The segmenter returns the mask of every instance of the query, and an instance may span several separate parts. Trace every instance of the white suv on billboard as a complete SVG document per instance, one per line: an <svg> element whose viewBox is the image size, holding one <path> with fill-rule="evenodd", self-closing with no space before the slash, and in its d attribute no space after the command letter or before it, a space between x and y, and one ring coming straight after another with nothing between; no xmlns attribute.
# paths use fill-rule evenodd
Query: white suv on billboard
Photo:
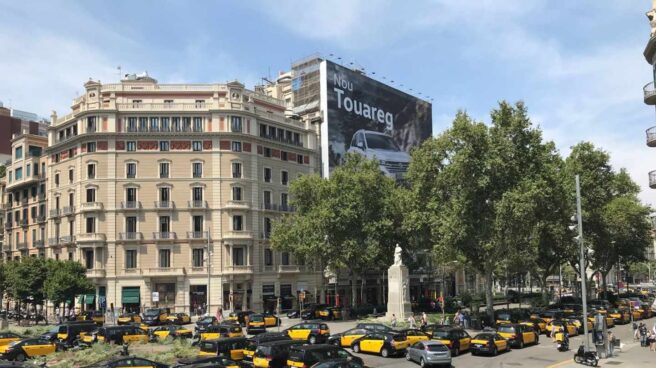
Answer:
<svg viewBox="0 0 656 368"><path fill-rule="evenodd" d="M407 169L410 161L410 157L408 153L401 150L389 135L379 132L361 129L355 132L352 138L350 147L347 151L362 155L369 159L375 159L379 161L381 171L386 175L398 179L402 179Z"/></svg>

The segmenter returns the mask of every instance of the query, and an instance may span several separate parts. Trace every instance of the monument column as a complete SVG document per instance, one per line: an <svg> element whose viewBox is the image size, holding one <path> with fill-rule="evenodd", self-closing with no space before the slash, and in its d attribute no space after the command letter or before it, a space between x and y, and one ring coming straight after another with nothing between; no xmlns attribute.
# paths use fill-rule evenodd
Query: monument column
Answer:
<svg viewBox="0 0 656 368"><path fill-rule="evenodd" d="M397 244L394 253L394 263L388 270L388 290L387 311L386 318L391 319L393 314L399 321L407 319L411 314L411 307L409 295L409 273L407 267L402 262L401 255L402 251L401 247Z"/></svg>

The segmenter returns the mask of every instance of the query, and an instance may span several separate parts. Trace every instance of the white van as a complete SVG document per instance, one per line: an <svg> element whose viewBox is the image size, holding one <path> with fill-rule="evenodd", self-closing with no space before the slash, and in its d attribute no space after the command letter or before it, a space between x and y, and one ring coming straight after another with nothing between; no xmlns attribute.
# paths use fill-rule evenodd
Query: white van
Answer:
<svg viewBox="0 0 656 368"><path fill-rule="evenodd" d="M352 152L357 153L371 159L375 159L379 161L381 171L386 175L393 178L400 179L405 175L410 161L410 155L406 152L402 151L390 136L379 132L361 129L354 133L348 152Z"/></svg>

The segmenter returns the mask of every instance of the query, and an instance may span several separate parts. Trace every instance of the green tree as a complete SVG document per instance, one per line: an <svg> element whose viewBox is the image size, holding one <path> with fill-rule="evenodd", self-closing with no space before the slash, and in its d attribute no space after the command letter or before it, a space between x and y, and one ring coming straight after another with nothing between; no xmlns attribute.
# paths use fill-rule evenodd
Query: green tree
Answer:
<svg viewBox="0 0 656 368"><path fill-rule="evenodd" d="M46 296L53 304L58 305L69 300L73 300L78 295L92 292L94 288L91 282L87 279L85 266L76 261L65 261L47 260L47 269L48 277L45 282L44 287Z"/></svg>
<svg viewBox="0 0 656 368"><path fill-rule="evenodd" d="M283 217L273 224L271 242L274 249L293 252L297 257L308 260L318 259L321 267L327 267L334 271L349 270L352 281L352 305L356 304L356 280L364 271L390 265L395 244L401 242L404 238L400 230L402 225L401 195L393 180L384 176L380 171L378 162L366 159L359 155L346 155L344 164L334 169L329 179L324 179L317 175L304 175L291 183L291 203L298 209L295 213Z"/></svg>
<svg viewBox="0 0 656 368"><path fill-rule="evenodd" d="M2 178L6 176L6 167L4 165L0 165L0 178Z"/></svg>
<svg viewBox="0 0 656 368"><path fill-rule="evenodd" d="M7 294L20 302L36 304L42 304L45 298L44 289L44 283L47 277L47 270L45 261L41 258L31 257L26 257L19 261L11 261L6 264L5 269L6 273L5 280Z"/></svg>
<svg viewBox="0 0 656 368"><path fill-rule="evenodd" d="M420 148L413 151L408 177L411 184L411 212L406 215L407 221L416 222L411 226L427 234L435 253L449 259L460 256L469 264L485 276L486 302L488 315L493 316L493 281L495 273L504 262L513 265L535 255L537 247L529 245L534 237L535 224L540 214L538 204L545 186L539 174L543 170L545 153L553 147L543 145L540 130L533 127L522 102L513 105L501 101L498 108L491 113L492 123L490 127L474 121L466 113L458 112L452 127L435 138L427 140Z"/></svg>

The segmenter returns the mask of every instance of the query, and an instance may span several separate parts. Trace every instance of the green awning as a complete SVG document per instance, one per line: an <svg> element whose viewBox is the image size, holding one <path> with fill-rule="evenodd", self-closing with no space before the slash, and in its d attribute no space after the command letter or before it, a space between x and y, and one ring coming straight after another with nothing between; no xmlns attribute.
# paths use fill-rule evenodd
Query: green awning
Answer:
<svg viewBox="0 0 656 368"><path fill-rule="evenodd" d="M139 304L140 302L140 289L137 287L126 287L122 289L122 304Z"/></svg>
<svg viewBox="0 0 656 368"><path fill-rule="evenodd" d="M95 300L95 294L88 294L84 296L85 304L89 305L90 304L94 304Z"/></svg>
<svg viewBox="0 0 656 368"><path fill-rule="evenodd" d="M78 298L78 304L84 304L84 300L85 296L84 295L80 295Z"/></svg>

